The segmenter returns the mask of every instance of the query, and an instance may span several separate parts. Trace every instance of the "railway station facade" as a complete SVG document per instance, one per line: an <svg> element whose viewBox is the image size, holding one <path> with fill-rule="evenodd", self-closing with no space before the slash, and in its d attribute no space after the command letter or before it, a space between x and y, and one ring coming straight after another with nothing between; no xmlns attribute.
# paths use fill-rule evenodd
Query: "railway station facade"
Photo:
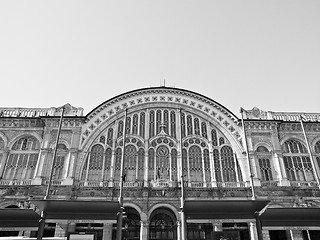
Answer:
<svg viewBox="0 0 320 240"><path fill-rule="evenodd" d="M319 179L320 149L320 113L297 113L264 111L257 108L242 111L241 118L210 98L188 90L164 87L156 87L134 90L117 96L101 104L85 116L82 109L66 104L62 121L61 134L57 134L61 112L60 108L0 108L0 209L15 208L32 209L39 214L35 201L43 199L52 169L53 176L49 199L63 201L86 201L90 202L117 201L119 197L121 162L123 158L123 192L125 217L122 228L123 239L159 239L181 240L181 196L183 191L186 210L186 237L191 240L205 239L254 240L307 240L320 239L320 217L313 215L320 207ZM116 239L116 219L78 219L70 217L70 219L46 219L45 236L67 237L71 234L94 235L96 240ZM33 227L3 227L0 220L0 236L13 235L36 236L37 229ZM52 167L55 148L57 156ZM263 206L254 202L265 201Z"/></svg>

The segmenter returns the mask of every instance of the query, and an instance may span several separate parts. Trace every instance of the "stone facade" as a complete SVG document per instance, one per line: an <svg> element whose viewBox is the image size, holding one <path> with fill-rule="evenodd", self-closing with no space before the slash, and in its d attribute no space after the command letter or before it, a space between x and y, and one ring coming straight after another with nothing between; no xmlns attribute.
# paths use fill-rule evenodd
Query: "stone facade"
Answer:
<svg viewBox="0 0 320 240"><path fill-rule="evenodd" d="M271 201L269 207L318 207L320 198L318 179L320 158L320 114L266 112L256 108L242 111L243 121L225 107L209 98L191 91L173 88L160 87L135 90L115 97L101 104L84 117L82 109L66 104L58 146L55 145L61 112L59 108L38 109L12 108L0 108L0 208L13 207L32 207L32 199L43 199L49 179L55 147L57 151L50 194L50 199L69 200L119 200L120 169L122 156L125 151L124 170L125 175L124 188L124 204L127 214L123 235L128 239L180 239L180 218L181 174L184 178L185 199L222 200L238 199L245 200L252 199L253 189L257 199L267 200ZM258 239L254 219L241 220L225 219L220 221L204 219L201 221L188 220L188 239L206 239L216 236L212 232L234 234L235 239ZM79 221L71 219L56 222L48 220L49 223L56 223L55 236L66 236L70 233L95 232L98 239L115 239L115 221ZM262 235L264 240L276 240L285 230L292 239L309 239L303 236L317 235L316 228L282 229L262 228ZM305 138L300 120L302 117L308 143ZM32 229L24 233L32 236Z"/></svg>

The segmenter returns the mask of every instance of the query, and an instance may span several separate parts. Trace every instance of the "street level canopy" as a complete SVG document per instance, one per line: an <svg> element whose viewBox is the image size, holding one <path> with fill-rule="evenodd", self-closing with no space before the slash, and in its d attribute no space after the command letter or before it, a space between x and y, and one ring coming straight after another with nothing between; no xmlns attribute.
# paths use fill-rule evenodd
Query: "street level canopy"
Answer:
<svg viewBox="0 0 320 240"><path fill-rule="evenodd" d="M269 201L259 200L186 200L184 205L184 209L187 219L255 219L255 213L261 211L265 207L266 207Z"/></svg>
<svg viewBox="0 0 320 240"><path fill-rule="evenodd" d="M316 226L320 227L320 208L268 208L260 217L262 224L262 226L267 227L281 226L292 227L298 227L296 226L305 227L316 227Z"/></svg>
<svg viewBox="0 0 320 240"><path fill-rule="evenodd" d="M40 211L44 211L46 214L46 219L76 219L83 220L81 219L92 220L114 220L117 218L117 214L120 210L120 206L118 202L112 201L82 201L60 200L34 200L33 203Z"/></svg>
<svg viewBox="0 0 320 240"><path fill-rule="evenodd" d="M20 209L10 208L6 208L4 209L0 209L0 227L38 227L40 217L37 213L30 209Z"/></svg>

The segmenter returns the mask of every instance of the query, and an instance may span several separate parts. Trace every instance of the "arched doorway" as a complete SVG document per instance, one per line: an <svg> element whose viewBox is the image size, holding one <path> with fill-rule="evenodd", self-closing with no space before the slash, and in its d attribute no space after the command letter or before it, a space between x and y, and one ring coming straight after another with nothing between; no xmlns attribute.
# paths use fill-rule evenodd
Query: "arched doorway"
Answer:
<svg viewBox="0 0 320 240"><path fill-rule="evenodd" d="M140 215L137 210L131 207L125 207L124 212L125 212L124 216L125 216L122 223L122 239L125 240L139 240L140 238L140 230L141 226ZM116 238L116 231L117 225L115 224L114 223L113 228L112 239L115 240Z"/></svg>
<svg viewBox="0 0 320 240"><path fill-rule="evenodd" d="M166 208L158 208L152 213L150 217L149 232L149 240L176 240L177 238L177 223L176 225L177 220L175 214L170 210Z"/></svg>

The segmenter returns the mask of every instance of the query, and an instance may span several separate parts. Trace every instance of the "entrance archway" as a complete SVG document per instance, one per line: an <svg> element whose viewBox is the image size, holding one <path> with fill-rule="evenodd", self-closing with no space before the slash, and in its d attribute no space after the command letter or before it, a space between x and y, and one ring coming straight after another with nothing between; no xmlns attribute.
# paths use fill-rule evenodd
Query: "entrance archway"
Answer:
<svg viewBox="0 0 320 240"><path fill-rule="evenodd" d="M150 217L149 232L149 240L177 240L177 223L176 225L177 220L175 215L170 209L164 208L158 208L152 213Z"/></svg>

